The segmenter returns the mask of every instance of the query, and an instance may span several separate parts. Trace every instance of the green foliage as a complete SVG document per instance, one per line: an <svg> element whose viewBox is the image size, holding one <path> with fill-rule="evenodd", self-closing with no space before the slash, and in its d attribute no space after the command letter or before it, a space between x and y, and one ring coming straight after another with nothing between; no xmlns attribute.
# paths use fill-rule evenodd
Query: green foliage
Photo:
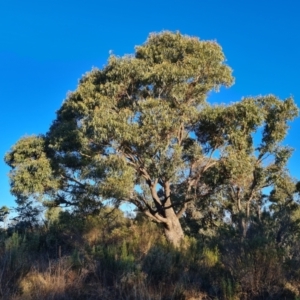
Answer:
<svg viewBox="0 0 300 300"><path fill-rule="evenodd" d="M46 210L45 215L45 217L48 222L51 223L58 221L60 214L62 211L63 210L59 207L50 207Z"/></svg>
<svg viewBox="0 0 300 300"><path fill-rule="evenodd" d="M28 136L30 137L25 137L19 140L17 144L12 147L11 151L6 154L5 159L6 163L13 169L10 173L11 183L11 192L17 197L21 195L24 197L28 197L30 195L42 194L46 193L49 189L57 187L57 183L53 177L50 161L47 157L44 138L41 136Z"/></svg>
<svg viewBox="0 0 300 300"><path fill-rule="evenodd" d="M219 261L220 257L220 254L217 248L211 249L210 249L206 247L203 250L203 264L207 266L208 267L212 267L216 265Z"/></svg>

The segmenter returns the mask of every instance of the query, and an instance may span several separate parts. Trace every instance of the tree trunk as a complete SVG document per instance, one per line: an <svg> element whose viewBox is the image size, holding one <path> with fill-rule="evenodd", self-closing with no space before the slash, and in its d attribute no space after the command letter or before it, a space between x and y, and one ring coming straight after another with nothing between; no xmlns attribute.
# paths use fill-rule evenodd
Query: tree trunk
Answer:
<svg viewBox="0 0 300 300"><path fill-rule="evenodd" d="M184 237L184 235L181 224L180 223L178 218L175 213L173 209L168 209L168 213L167 220L168 220L164 225L164 231L167 241L175 247L173 248L178 248L180 245Z"/></svg>
<svg viewBox="0 0 300 300"><path fill-rule="evenodd" d="M158 182L158 179L151 181L149 178L148 183L153 200L156 207L156 211L145 211L146 214L158 222L163 224L164 230L165 235L168 242L174 246L174 248L178 248L180 245L184 237L184 235L179 219L174 210L172 206L171 199L171 195L170 182L168 181L165 182L164 185L165 202L163 204L157 193L156 186Z"/></svg>

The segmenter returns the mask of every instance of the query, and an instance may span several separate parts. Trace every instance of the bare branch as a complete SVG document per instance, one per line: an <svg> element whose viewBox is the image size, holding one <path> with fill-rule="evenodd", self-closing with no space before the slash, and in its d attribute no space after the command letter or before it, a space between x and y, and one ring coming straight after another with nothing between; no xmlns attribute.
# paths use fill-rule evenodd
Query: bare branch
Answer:
<svg viewBox="0 0 300 300"><path fill-rule="evenodd" d="M88 158L92 158L92 156L85 154L81 152L79 152L80 155Z"/></svg>
<svg viewBox="0 0 300 300"><path fill-rule="evenodd" d="M134 199L132 198L128 200L130 202L137 206L138 209L143 213L149 217L153 220L159 223L167 223L168 221L167 219L163 217L156 211L152 209L151 208L148 203L146 203L145 199L143 199L143 203L145 204L147 208L143 207L138 199Z"/></svg>
<svg viewBox="0 0 300 300"><path fill-rule="evenodd" d="M178 219L181 218L185 211L186 211L187 205L188 202L185 202L181 208L177 213L176 215Z"/></svg>
<svg viewBox="0 0 300 300"><path fill-rule="evenodd" d="M72 181L76 183L82 187L86 187L86 184L81 183L81 182L74 178L66 175L61 174L61 176L64 180L65 179Z"/></svg>
<svg viewBox="0 0 300 300"><path fill-rule="evenodd" d="M156 180L152 183L151 181L147 181L147 183L150 189L151 195L156 206L160 211L162 208L162 204L160 199L157 194L156 188L157 182L158 184L158 179L154 179Z"/></svg>

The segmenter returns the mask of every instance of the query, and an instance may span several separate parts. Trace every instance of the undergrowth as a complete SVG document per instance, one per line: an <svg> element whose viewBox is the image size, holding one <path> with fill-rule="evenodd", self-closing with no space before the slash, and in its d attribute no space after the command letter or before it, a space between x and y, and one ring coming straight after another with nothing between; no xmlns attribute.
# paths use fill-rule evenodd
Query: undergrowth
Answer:
<svg viewBox="0 0 300 300"><path fill-rule="evenodd" d="M295 256L287 259L282 250L265 240L240 240L234 237L230 240L216 237L204 242L194 237L187 237L179 249L174 249L168 244L156 225L142 218L126 219L120 211L114 210L104 217L98 216L81 217L65 212L61 214L59 219L51 224L41 225L35 228L19 231L12 229L0 232L0 298L16 300L31 299L138 299L186 300L207 299L299 299L299 259Z"/></svg>

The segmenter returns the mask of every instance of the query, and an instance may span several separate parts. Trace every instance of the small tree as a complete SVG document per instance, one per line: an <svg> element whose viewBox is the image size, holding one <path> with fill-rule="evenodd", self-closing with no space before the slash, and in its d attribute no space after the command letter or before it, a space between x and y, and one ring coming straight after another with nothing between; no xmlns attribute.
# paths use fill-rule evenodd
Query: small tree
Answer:
<svg viewBox="0 0 300 300"><path fill-rule="evenodd" d="M292 153L292 148L280 145L286 135L288 127L287 122L297 116L297 110L291 98L281 101L274 96L270 95L264 97L246 98L239 102L225 106L210 107L205 109L196 128L195 132L199 140L210 148L219 149L220 153L214 164L198 182L197 190L201 190L205 186L210 192L204 197L198 197L193 206L188 208L187 219L197 220L202 230L207 227L207 233L222 224L225 216L229 219L241 236L245 237L252 224L260 220L263 208L268 203L274 199L274 191L270 196L265 190L269 189L283 190L283 181L291 189L295 189L295 183L288 181L289 177L286 166L288 160ZM291 193L289 200L294 205L298 205L293 201L295 194ZM272 209L277 209L273 204Z"/></svg>
<svg viewBox="0 0 300 300"><path fill-rule="evenodd" d="M227 146L226 158L231 154L229 145L233 142L224 130L227 123L220 122L214 125L211 121L221 108L209 106L205 99L212 90L217 90L222 86L230 86L233 82L230 68L224 63L225 58L220 46L215 41L201 41L197 38L182 35L178 33L163 32L159 34L151 34L146 43L136 48L135 54L122 57L111 56L107 64L102 70L94 69L80 80L77 90L69 95L57 113L57 117L46 135L23 138L16 144L6 156L6 161L12 168L10 176L12 184L12 193L19 197L37 197L58 204L74 205L78 208L90 211L97 208L108 200L116 205L125 202L132 204L154 221L162 224L167 240L177 248L184 235L179 219L185 213L188 203L207 197L214 191L204 179L211 168L224 161L222 149ZM268 121L267 108L280 106L286 112L280 121L284 124L296 114L296 108L291 99L281 102L275 97L261 97L256 99L246 99L241 107L244 112L235 124L231 124L230 131L241 142L251 144L251 134L266 121L268 125L276 124L276 119ZM237 159L242 162L248 152L242 151ZM250 127L243 132L243 123ZM228 114L229 119L234 117ZM217 155L219 149L221 154Z"/></svg>
<svg viewBox="0 0 300 300"><path fill-rule="evenodd" d="M17 216L12 219L16 222L16 227L22 230L26 230L24 229L29 228L33 231L33 226L38 224L40 215L42 211L41 207L36 206L33 202L32 200L22 199L18 199L17 202L18 206L15 209Z"/></svg>

